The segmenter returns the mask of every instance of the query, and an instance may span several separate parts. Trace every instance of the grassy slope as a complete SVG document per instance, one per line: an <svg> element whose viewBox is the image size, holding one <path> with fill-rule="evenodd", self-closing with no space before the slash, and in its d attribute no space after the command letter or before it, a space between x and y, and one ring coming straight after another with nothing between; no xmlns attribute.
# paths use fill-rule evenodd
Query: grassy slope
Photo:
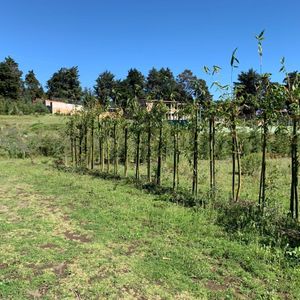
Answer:
<svg viewBox="0 0 300 300"><path fill-rule="evenodd" d="M28 160L0 161L0 299L100 299L241 299L295 299L300 297L300 268L283 269L280 263L283 259L281 252L260 247L255 244L243 245L231 240L219 227L212 224L213 216L208 210L198 212L169 203L159 201L152 196L118 182L106 181L81 175L59 172L46 165L39 163L32 166Z"/></svg>
<svg viewBox="0 0 300 300"><path fill-rule="evenodd" d="M46 114L48 115L26 115L22 116L12 115L0 115L0 124L1 128L10 127L16 127L20 129L25 132L29 132L32 133L40 131L40 132L51 131L55 131L61 129L63 129L67 119L68 118L64 116L54 115Z"/></svg>

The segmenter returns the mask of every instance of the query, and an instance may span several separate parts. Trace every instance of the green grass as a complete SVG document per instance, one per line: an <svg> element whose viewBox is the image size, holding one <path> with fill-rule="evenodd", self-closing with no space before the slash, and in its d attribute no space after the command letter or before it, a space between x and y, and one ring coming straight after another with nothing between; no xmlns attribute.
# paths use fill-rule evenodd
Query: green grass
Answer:
<svg viewBox="0 0 300 300"><path fill-rule="evenodd" d="M281 249L264 247L252 242L246 246L232 239L218 226L214 225L215 215L211 210L193 210L160 200L120 181L103 180L89 176L60 172L39 160L33 165L27 160L1 160L0 168L0 299L300 299L300 266L289 267Z"/></svg>
<svg viewBox="0 0 300 300"><path fill-rule="evenodd" d="M12 115L0 115L0 120L1 128L10 128L15 127L24 132L31 133L55 131L57 130L64 129L66 123L67 117L63 116L47 114L45 115L26 115L22 116Z"/></svg>

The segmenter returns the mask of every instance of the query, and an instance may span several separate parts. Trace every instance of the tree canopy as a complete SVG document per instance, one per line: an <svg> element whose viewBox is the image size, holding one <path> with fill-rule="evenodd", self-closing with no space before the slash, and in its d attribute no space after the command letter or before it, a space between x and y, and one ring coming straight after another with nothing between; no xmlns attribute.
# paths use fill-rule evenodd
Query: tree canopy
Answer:
<svg viewBox="0 0 300 300"><path fill-rule="evenodd" d="M94 91L97 98L100 103L105 106L110 105L108 104L114 100L114 94L116 85L115 76L109 71L104 71L106 72L101 73L96 80L96 83L94 87Z"/></svg>
<svg viewBox="0 0 300 300"><path fill-rule="evenodd" d="M40 83L37 79L33 70L31 70L26 74L24 83L25 91L25 95L32 101L36 99L36 98L40 98L43 97L44 93L43 89Z"/></svg>
<svg viewBox="0 0 300 300"><path fill-rule="evenodd" d="M77 103L81 100L82 90L80 84L78 66L68 68L62 68L58 71L54 73L52 77L47 81L47 87L48 89L47 94L50 98L54 98L65 99L73 103Z"/></svg>
<svg viewBox="0 0 300 300"><path fill-rule="evenodd" d="M22 77L22 71L20 71L17 63L10 57L6 57L4 61L0 63L0 95L6 98L16 100L20 98L22 94L23 89L21 75Z"/></svg>

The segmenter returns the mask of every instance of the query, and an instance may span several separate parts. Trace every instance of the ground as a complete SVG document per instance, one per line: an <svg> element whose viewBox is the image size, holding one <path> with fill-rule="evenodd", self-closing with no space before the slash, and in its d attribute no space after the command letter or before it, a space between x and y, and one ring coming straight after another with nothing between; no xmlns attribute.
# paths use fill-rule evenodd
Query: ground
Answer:
<svg viewBox="0 0 300 300"><path fill-rule="evenodd" d="M34 164L27 160L0 160L0 299L296 299L300 297L300 268L285 266L282 251L261 246L255 243L245 245L233 239L214 223L214 212L207 210L198 210L181 207L158 199L120 181L110 181L83 175L66 173L56 170L45 160L36 160Z"/></svg>

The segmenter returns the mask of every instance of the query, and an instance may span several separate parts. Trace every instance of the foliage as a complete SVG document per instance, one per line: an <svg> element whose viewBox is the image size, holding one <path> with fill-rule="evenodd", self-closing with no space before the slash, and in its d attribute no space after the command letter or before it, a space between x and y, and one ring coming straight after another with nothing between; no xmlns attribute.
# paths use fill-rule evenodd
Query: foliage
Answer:
<svg viewBox="0 0 300 300"><path fill-rule="evenodd" d="M47 82L47 89L48 87L47 94L49 98L55 98L64 99L73 103L78 103L81 99L82 92L79 79L79 72L77 66L69 68L62 68L55 72L52 76Z"/></svg>
<svg viewBox="0 0 300 300"><path fill-rule="evenodd" d="M33 103L26 100L22 100L10 101L6 99L0 97L0 114L9 115L19 115L40 114L48 114L49 112L48 108L40 101L37 101Z"/></svg>
<svg viewBox="0 0 300 300"><path fill-rule="evenodd" d="M95 94L100 104L106 107L114 100L114 89L116 85L116 83L114 78L115 76L110 72L108 71L104 71L106 72L101 73L96 80L96 83L94 87Z"/></svg>
<svg viewBox="0 0 300 300"><path fill-rule="evenodd" d="M261 159L261 155L257 153L251 153L242 157L242 165L241 163L242 170L242 174L245 175L252 176L256 173L258 172L260 165Z"/></svg>
<svg viewBox="0 0 300 300"><path fill-rule="evenodd" d="M32 101L33 101L38 98L42 98L44 96L44 92L42 87L40 83L36 78L35 73L32 71L34 70L31 70L26 74L24 83L25 91L25 97Z"/></svg>
<svg viewBox="0 0 300 300"><path fill-rule="evenodd" d="M4 61L0 63L0 96L2 96L6 98L7 99L15 100L19 99L22 93L23 87L21 78L22 74L23 73L19 70L18 65L11 57L6 57Z"/></svg>

